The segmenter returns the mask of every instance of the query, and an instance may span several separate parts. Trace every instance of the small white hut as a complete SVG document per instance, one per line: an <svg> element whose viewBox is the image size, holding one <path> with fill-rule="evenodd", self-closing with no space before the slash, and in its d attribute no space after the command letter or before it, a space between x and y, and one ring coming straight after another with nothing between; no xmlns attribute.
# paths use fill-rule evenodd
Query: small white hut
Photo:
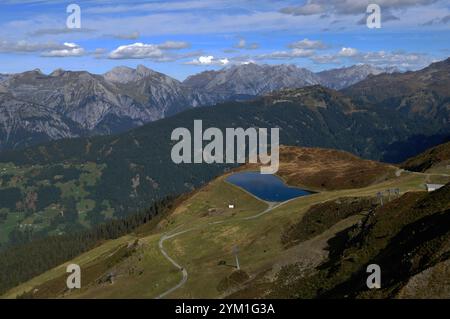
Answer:
<svg viewBox="0 0 450 319"><path fill-rule="evenodd" d="M444 186L444 184L426 184L426 188L428 192L431 192L436 190Z"/></svg>

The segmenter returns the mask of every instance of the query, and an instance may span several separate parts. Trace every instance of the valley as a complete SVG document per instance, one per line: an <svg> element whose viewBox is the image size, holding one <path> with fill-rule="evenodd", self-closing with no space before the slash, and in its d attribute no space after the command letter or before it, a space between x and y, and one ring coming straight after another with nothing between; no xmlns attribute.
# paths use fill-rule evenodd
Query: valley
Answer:
<svg viewBox="0 0 450 319"><path fill-rule="evenodd" d="M386 0L375 2L348 0L260 0L256 1L212 0L81 0L72 3L50 0L0 0L0 278L0 306L13 314L62 314L69 309L71 316L129 316L133 311L164 318L199 317L289 318L310 313L327 316L365 316L366 312L384 316L399 306L399 313L430 314L430 308L415 300L450 299L450 24L450 2L442 0ZM62 311L55 311L52 302L68 304Z"/></svg>
<svg viewBox="0 0 450 319"><path fill-rule="evenodd" d="M216 127L222 131L232 127L263 127L280 128L280 143L286 145L340 149L368 159L381 160L388 158L393 162L403 161L411 150L419 152L428 145L425 141L442 142L448 138L448 122L432 117L423 122L418 114L404 114L383 105L359 105L340 92L318 86L286 90L243 102L227 102L211 107L197 107L117 135L64 139L19 150L1 152L0 160L0 191L12 194L9 198L1 197L0 226L2 233L0 243L4 245L21 243L50 234L68 233L72 231L79 231L115 218L122 218L149 206L153 201L191 191L234 167L232 164L174 164L170 155L175 142L170 139L174 128L185 127L191 130L196 120L202 120L204 127ZM323 170L323 185L334 180L327 177L328 171ZM360 180L350 179L344 182L357 186ZM375 176L378 170L374 167L368 171L369 176ZM414 137L420 135L424 136L418 146ZM442 68L448 68L448 62L441 62ZM446 112L446 104L441 104L442 112ZM81 167L92 167L91 173ZM84 213L78 216L76 209L80 209Z"/></svg>
<svg viewBox="0 0 450 319"><path fill-rule="evenodd" d="M267 77L277 70L293 72L286 85L291 86L305 74L305 70L280 67L241 66L189 79L190 85L218 84L209 89L221 94L230 89L237 100L219 102L231 96L221 95L213 108L209 99L191 105L184 100L190 94L182 84L178 83L182 108L164 106L164 116L157 112L149 124L112 121L114 130L99 117L88 123L78 116L69 123L53 117L50 123L59 123L66 131L53 130L55 142L39 134L30 139L18 131L18 140L39 144L9 145L0 155L0 256L0 292L9 298L202 298L250 297L255 298L318 298L336 296L373 297L377 293L365 291L356 278L362 277L364 264L373 259L384 261L390 255L399 262L407 275L397 276L394 269L388 267L388 286L377 294L382 297L413 296L419 293L408 280L422 284L428 273L439 274L446 271L448 184L450 176L448 144L449 120L448 91L442 88L448 83L449 58L414 72L371 75L339 91L318 85L312 74L310 85L276 91L241 92L239 87L227 87L220 93L221 81L230 77L249 83L242 75L256 73ZM171 138L174 130L181 127L191 131L199 120L205 126L225 131L229 128L278 128L281 146L277 178L293 190L307 191L306 196L262 200L228 181L232 174L257 172L262 167L258 164L204 163L194 165L172 162L171 151L177 142ZM14 90L1 95L8 103L20 97L20 107L29 110L21 115L40 118L27 103L37 103L39 98L62 101L65 85L82 82L88 92L102 92L102 103L111 113L121 109L125 91L144 107L149 89L153 99L158 80L168 85L177 83L149 69L118 68L103 76L60 71L48 76L35 71L10 77L2 84ZM69 260L82 266L84 287L78 291L68 291L65 285L65 263ZM36 97L24 102L35 81L60 88L57 95ZM96 133L76 138L69 130L81 124ZM423 232L417 250L412 250L412 232ZM333 87L340 78L339 72L354 74L355 70L343 70L329 74ZM394 228L380 236L372 234L383 224L390 230L390 218ZM415 256L413 262L401 254L402 249ZM240 269L236 269L235 249L239 250ZM110 135L94 136L101 126ZM428 194L426 184L442 188ZM30 270L26 265L31 257L37 263ZM85 97L73 97L71 108ZM48 110L46 114L59 117L58 113ZM47 124L25 120L40 127ZM97 107L97 96L89 99ZM397 209L405 216L395 216Z"/></svg>
<svg viewBox="0 0 450 319"><path fill-rule="evenodd" d="M226 181L228 173L212 181L180 202L172 211L163 216L149 228L143 228L126 236L105 243L71 261L80 264L83 274L82 290L69 292L65 287L65 263L7 292L3 297L63 298L219 298L236 296L255 297L275 296L290 289L277 288L281 278L289 273L296 278L317 272L329 260L335 258L329 244L342 232L358 225L375 209L381 212L406 197L425 196L424 187L426 181L434 178L434 174L407 172L386 164L379 164L388 174L381 180L366 180L365 185L351 187L334 185L329 189L323 186L314 170L292 182L307 189L321 190L317 193L292 199L282 203L268 204ZM296 158L301 158L313 150L290 148L282 148L281 167L292 168L297 164ZM334 164L327 150L315 150L315 159L337 176L346 174L342 167ZM363 179L366 162L353 157L352 161L346 161L352 172L360 172ZM322 209L325 224L317 224L322 217L318 215L311 220L308 213L319 205L332 205ZM240 270L236 270L232 248L239 245ZM400 197L389 198L385 190L394 188L400 189ZM300 233L292 233L292 227L299 223L308 223ZM375 194L385 192L385 207L381 207ZM404 217L398 216L396 223L411 223L407 213ZM444 198L442 210L448 209L448 193ZM336 158L345 157L345 153L333 151ZM239 167L239 172L255 169L250 167ZM287 175L279 174L285 181ZM230 203L236 206L232 209L228 207ZM298 282L291 278L290 283ZM312 159L310 165L316 162Z"/></svg>

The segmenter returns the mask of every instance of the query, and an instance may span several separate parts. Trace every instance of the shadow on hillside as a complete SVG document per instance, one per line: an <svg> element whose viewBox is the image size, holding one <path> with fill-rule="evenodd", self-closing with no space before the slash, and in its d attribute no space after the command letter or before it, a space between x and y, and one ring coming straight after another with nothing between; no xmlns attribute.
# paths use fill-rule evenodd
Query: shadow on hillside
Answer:
<svg viewBox="0 0 450 319"><path fill-rule="evenodd" d="M423 152L428 149L443 143L450 141L450 134L439 134L427 136L422 134L409 137L407 140L394 142L386 147L383 156L381 160L387 163L399 163L404 161L409 158L413 157Z"/></svg>

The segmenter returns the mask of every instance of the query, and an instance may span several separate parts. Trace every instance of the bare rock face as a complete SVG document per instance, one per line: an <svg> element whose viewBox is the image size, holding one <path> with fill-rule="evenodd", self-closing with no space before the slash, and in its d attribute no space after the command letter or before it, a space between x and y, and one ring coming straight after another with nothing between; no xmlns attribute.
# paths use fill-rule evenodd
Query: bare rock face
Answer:
<svg viewBox="0 0 450 319"><path fill-rule="evenodd" d="M64 119L49 108L42 105L22 101L15 98L10 93L0 92L0 150L5 149L11 149L26 146L33 143L44 142L53 139L76 137L84 131L74 123Z"/></svg>
<svg viewBox="0 0 450 319"><path fill-rule="evenodd" d="M228 98L241 95L256 96L287 88L299 88L310 85L319 84L320 80L316 75L309 70L292 65L261 65L250 63L249 64L237 65L217 71L206 71L199 74L188 77L183 83L190 87L203 90L207 92L216 92Z"/></svg>
<svg viewBox="0 0 450 319"><path fill-rule="evenodd" d="M102 75L93 74L83 71L67 71L58 69L47 75L37 69L17 74L0 74L0 135L0 150L26 146L63 137L72 137L101 134L115 134L163 118L194 107L212 105L229 100L243 100L281 90L302 88L308 86L320 85L335 88L341 88L384 71L367 65L362 65L317 73L292 65L260 65L251 63L231 66L218 71L206 71L192 76L181 82L173 78L140 65L135 69L127 67L117 67ZM37 114L40 116L27 116L23 110ZM421 95L422 100L432 99L431 96Z"/></svg>
<svg viewBox="0 0 450 319"><path fill-rule="evenodd" d="M255 96L267 94L271 92L286 89L294 89L314 85L320 85L334 89L342 89L354 84L365 79L371 75L377 75L383 73L391 73L396 70L392 68L380 68L369 65L357 65L314 73L304 68L301 68L294 65L261 65L250 63L249 64L237 65L233 66L217 71L207 71L188 77L183 83L187 86L208 92L214 92L221 95L224 99L231 99L240 96Z"/></svg>
<svg viewBox="0 0 450 319"><path fill-rule="evenodd" d="M170 77L141 66L136 69L118 67L103 75L96 75L85 72L75 72L58 69L47 76L38 70L0 77L0 94L2 95L0 105L0 130L1 134L0 149L20 147L63 137L72 137L95 134L107 134L116 133L153 121L160 119L188 108L216 103L216 99L210 95L201 93L186 87L180 82ZM40 115L38 116L24 115L23 110Z"/></svg>
<svg viewBox="0 0 450 319"><path fill-rule="evenodd" d="M363 80L371 75L376 75L384 73L392 73L396 70L393 68L380 68L365 64L357 65L324 71L317 73L320 79L321 84L324 86L335 89L342 89L352 85Z"/></svg>
<svg viewBox="0 0 450 319"><path fill-rule="evenodd" d="M0 74L0 83L1 83L7 80L10 76L11 75L5 74Z"/></svg>
<svg viewBox="0 0 450 319"><path fill-rule="evenodd" d="M161 73L149 69L142 65L138 65L136 69L130 68L131 67L122 66L116 67L111 70L103 75L105 79L111 82L116 83L122 83L137 82L146 78L152 76L156 77L160 79L169 79L169 77Z"/></svg>

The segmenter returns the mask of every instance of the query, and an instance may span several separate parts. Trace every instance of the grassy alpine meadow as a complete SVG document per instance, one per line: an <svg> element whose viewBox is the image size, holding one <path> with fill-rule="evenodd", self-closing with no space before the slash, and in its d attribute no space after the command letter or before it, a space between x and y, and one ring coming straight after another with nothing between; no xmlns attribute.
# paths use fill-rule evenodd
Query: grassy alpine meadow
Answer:
<svg viewBox="0 0 450 319"><path fill-rule="evenodd" d="M396 196L389 199L386 189L400 188L400 196L412 192L424 192L424 185L432 176L426 173L401 172L381 181L359 188L327 190L291 200L281 205L274 205L261 200L225 180L230 173L223 175L187 196L169 214L159 217L148 226L144 226L129 235L105 242L94 249L83 254L72 261L55 268L7 292L3 297L90 298L155 298L163 294L165 298L218 298L235 294L246 295L245 287L255 287L254 296L261 296L262 287L271 286L288 266L300 264L304 271L312 271L329 258L328 241L341 232L357 224L367 216L368 210L361 209L347 216L338 216L325 226L315 227L313 219L309 218L311 225L306 228L319 229L314 233L304 235L308 238L286 248L282 238L291 226L302 222L303 218L313 206L331 202L342 208L348 198L368 198L370 205L379 206L377 192L385 192L384 199L385 203L396 200ZM72 262L80 265L84 272L82 289L74 291L64 289L66 277L65 266ZM164 236L169 236L162 243L164 251L188 274L185 282L175 290L169 291L183 281L182 271L173 265L161 252L160 243ZM239 249L238 256L241 270L237 270L233 249L237 245ZM229 208L228 204L233 204L235 208Z"/></svg>

